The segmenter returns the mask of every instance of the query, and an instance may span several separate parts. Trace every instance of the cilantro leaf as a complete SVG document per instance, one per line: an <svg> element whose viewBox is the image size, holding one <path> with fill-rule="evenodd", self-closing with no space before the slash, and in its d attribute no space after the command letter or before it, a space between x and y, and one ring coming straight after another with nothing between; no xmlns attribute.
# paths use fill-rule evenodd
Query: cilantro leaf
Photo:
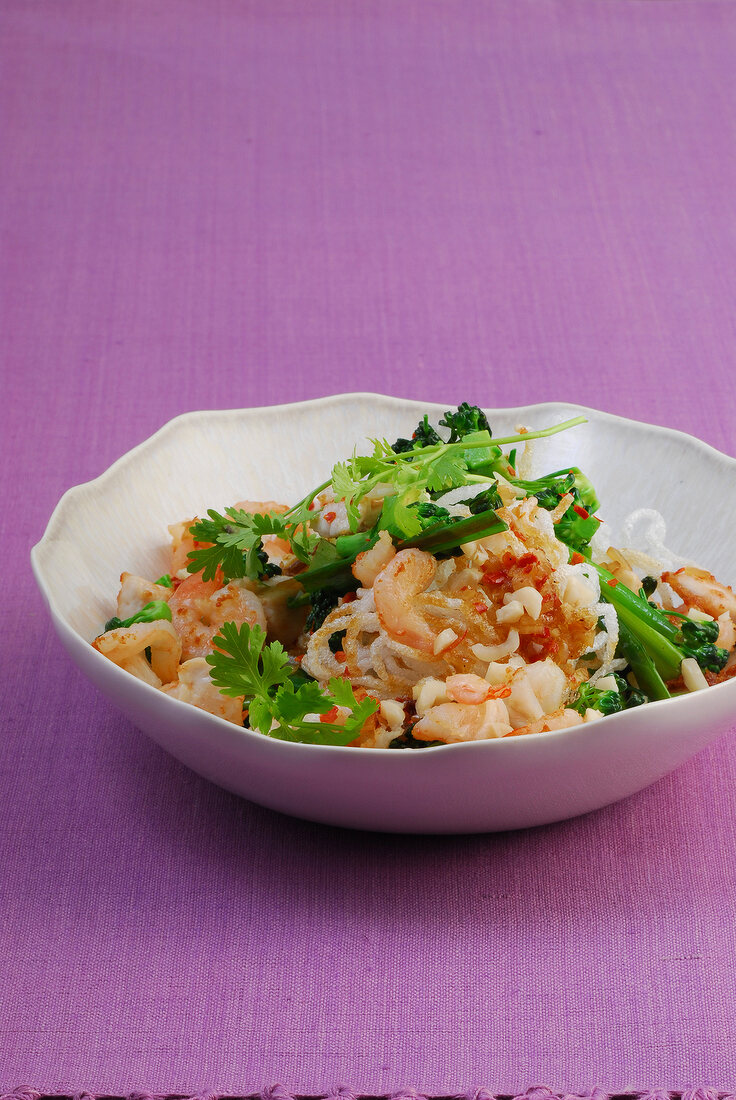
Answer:
<svg viewBox="0 0 736 1100"><path fill-rule="evenodd" d="M360 519L360 515L357 505L358 500L363 496L366 490L360 480L361 476L360 471L356 469L354 463L340 462L335 465L332 470L332 483L335 500L344 500L349 524L352 531L357 531Z"/></svg>
<svg viewBox="0 0 736 1100"><path fill-rule="evenodd" d="M426 472L426 487L431 492L436 492L464 484L466 480L467 468L461 457L455 451L443 450L428 461Z"/></svg>
<svg viewBox="0 0 736 1100"><path fill-rule="evenodd" d="M344 728L346 735L352 734L348 740L353 740L359 733L368 717L377 711L378 707L377 701L371 697L366 697L360 701L356 698L352 684L345 678L334 678L329 681L329 690L336 704L350 709L351 713L345 720Z"/></svg>
<svg viewBox="0 0 736 1100"><path fill-rule="evenodd" d="M355 696L353 687L349 680L345 678L332 678L329 682L329 689L334 700L337 705L352 708L358 706L358 701Z"/></svg>
<svg viewBox="0 0 736 1100"><path fill-rule="evenodd" d="M307 681L296 687L290 676L289 658L279 642L266 643L264 631L258 626L240 625L231 622L225 623L214 641L216 650L206 657L211 679L223 694L233 697L244 696L248 707L250 726L264 734L281 739L309 743L345 745L356 738L368 717L377 710L378 702L369 698L358 701L349 682L337 679L331 680L328 691L316 681ZM330 712L338 706L349 708L350 712L342 722L306 720L308 715L330 716Z"/></svg>
<svg viewBox="0 0 736 1100"><path fill-rule="evenodd" d="M246 566L242 549L233 545L223 546L221 540L227 538L231 528L227 518L211 508L208 512L208 519L200 519L190 527L190 533L196 542L210 544L196 548L190 552L187 562L187 570L191 573L202 572L204 581L214 580L219 567L227 578L237 578L245 576Z"/></svg>
<svg viewBox="0 0 736 1100"><path fill-rule="evenodd" d="M208 510L207 519L199 519L189 529L196 542L211 544L196 548L189 555L186 568L192 573L203 571L203 580L215 579L219 567L226 578L241 578L246 576L253 579L274 574L262 547L263 535L275 535L288 540L296 557L307 563L314 547L319 541L318 536L310 531L308 524L309 516L307 507L280 514L248 513L241 509L227 507L224 515L212 509Z"/></svg>
<svg viewBox="0 0 736 1100"><path fill-rule="evenodd" d="M355 739L360 733L366 721L378 708L377 702L371 698L367 697L355 706L351 713L346 719L342 728L344 731L344 738L346 744Z"/></svg>
<svg viewBox="0 0 736 1100"><path fill-rule="evenodd" d="M274 699L275 706L280 718L287 723L302 722L308 713L324 714L330 711L334 704L328 699L317 681L302 684L296 691L291 683L287 683L279 689Z"/></svg>
<svg viewBox="0 0 736 1100"><path fill-rule="evenodd" d="M210 678L223 694L233 697L266 695L271 689L284 683L288 678L288 657L280 642L275 642L265 645L266 634L260 626L244 624L239 628L235 623L229 622L224 624L215 639L216 650L205 658L210 667Z"/></svg>
<svg viewBox="0 0 736 1100"><path fill-rule="evenodd" d="M267 696L259 696L249 701L248 706L248 713L249 723L251 727L266 735L270 734L274 719L272 700Z"/></svg>

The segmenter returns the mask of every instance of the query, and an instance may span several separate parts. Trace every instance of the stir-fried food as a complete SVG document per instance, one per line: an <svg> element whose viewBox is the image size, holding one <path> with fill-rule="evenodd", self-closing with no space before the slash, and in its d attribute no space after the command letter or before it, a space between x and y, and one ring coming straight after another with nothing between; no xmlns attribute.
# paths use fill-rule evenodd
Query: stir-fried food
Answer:
<svg viewBox="0 0 736 1100"><path fill-rule="evenodd" d="M531 478L532 441L583 423L582 416L552 427L496 439L482 410L464 403L433 426L425 415L410 438L373 441L372 455L355 455L334 467L329 478L295 505L248 501L171 525L171 571L155 581L123 573L115 616L93 644L102 654L151 686L230 721L282 740L376 748L412 748L562 730L641 704L708 687L736 675L736 594L705 570L612 545L603 536L594 486L576 466Z"/></svg>

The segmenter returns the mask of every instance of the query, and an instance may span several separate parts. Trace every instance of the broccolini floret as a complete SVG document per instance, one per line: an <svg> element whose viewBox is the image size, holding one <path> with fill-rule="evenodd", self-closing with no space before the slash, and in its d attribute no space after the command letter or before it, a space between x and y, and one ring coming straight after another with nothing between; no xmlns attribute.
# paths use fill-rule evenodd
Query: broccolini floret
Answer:
<svg viewBox="0 0 736 1100"><path fill-rule="evenodd" d="M172 618L171 611L166 601L157 600L149 602L135 614L124 620L114 616L105 623L103 634L115 629L126 628L139 623L146 623L164 619L170 622Z"/></svg>
<svg viewBox="0 0 736 1100"><path fill-rule="evenodd" d="M463 439L466 435L480 431L491 431L489 423L485 414L478 406L472 406L466 402L462 402L457 408L456 412L446 411L444 417L439 420L439 424L450 429L450 437L448 442L453 443Z"/></svg>
<svg viewBox="0 0 736 1100"><path fill-rule="evenodd" d="M410 440L401 437L390 447L396 454L407 453L413 450L442 443L441 438L436 431L429 423L428 414L425 414L414 431Z"/></svg>
<svg viewBox="0 0 736 1100"><path fill-rule="evenodd" d="M580 685L576 697L568 706L579 713L584 715L588 709L596 710L605 716L623 710L624 704L619 690L613 689L603 690L599 689L594 685L587 682Z"/></svg>
<svg viewBox="0 0 736 1100"><path fill-rule="evenodd" d="M340 598L338 592L333 589L325 588L310 594L311 606L305 622L305 630L313 632L322 626L327 616L337 604Z"/></svg>

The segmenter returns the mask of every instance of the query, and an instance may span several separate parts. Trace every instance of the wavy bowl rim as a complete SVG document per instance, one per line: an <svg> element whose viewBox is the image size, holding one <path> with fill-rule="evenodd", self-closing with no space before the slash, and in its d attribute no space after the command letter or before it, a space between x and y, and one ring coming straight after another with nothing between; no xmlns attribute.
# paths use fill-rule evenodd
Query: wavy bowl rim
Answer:
<svg viewBox="0 0 736 1100"><path fill-rule="evenodd" d="M156 694L150 698L160 699L163 694L151 685L132 677L93 648L72 628L56 607L39 559L42 550L52 538L70 503L83 494L104 487L105 482L183 424L211 417L233 417L326 406L357 399L424 410L453 402L423 401L367 391L352 391L292 402L242 408L193 410L179 414L167 421L152 434L121 455L96 477L71 487L64 492L53 510L42 535L29 552L33 574L53 621L70 639L73 645L81 643L105 665L109 674L114 670L134 692L140 689ZM708 458L736 469L736 459L695 436L681 430L622 416L572 402L556 401L499 408L482 407L487 414L524 414L565 410L631 426L685 442ZM421 750L421 757L465 749L472 744L513 744L517 753L522 744L547 742L551 739L571 739L580 726L561 730L543 731L532 736L491 738L480 742L461 742L427 747ZM685 695L646 704L646 714L662 713L662 708L694 706L700 692L691 692ZM352 746L309 744L270 738L271 742L304 750L356 755ZM379 748L361 748L359 759L366 753L383 758L403 758L406 754ZM611 730L631 716L630 710L606 716L605 728ZM216 728L234 725L206 710L199 710L200 720L216 722ZM262 743L265 735L242 726L244 742ZM710 687L707 692L736 690L736 678ZM191 710L193 705L166 695L167 704ZM591 724L601 736L599 722Z"/></svg>

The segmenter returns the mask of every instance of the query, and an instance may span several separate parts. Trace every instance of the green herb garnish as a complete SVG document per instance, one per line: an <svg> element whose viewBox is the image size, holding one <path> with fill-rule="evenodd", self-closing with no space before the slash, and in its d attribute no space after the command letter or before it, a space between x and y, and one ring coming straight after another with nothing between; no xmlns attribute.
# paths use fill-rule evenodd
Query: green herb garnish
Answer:
<svg viewBox="0 0 736 1100"><path fill-rule="evenodd" d="M326 689L313 680L295 686L291 679L289 657L279 642L266 643L265 633L261 627L226 623L214 639L215 651L206 657L212 681L222 693L231 697L245 696L250 726L269 736L284 740L316 744L347 745L357 737L366 721L378 708L377 702L369 697L358 702L349 681L333 678ZM349 708L349 713L342 725L336 722L337 707ZM324 720L314 720L310 715L324 716Z"/></svg>

